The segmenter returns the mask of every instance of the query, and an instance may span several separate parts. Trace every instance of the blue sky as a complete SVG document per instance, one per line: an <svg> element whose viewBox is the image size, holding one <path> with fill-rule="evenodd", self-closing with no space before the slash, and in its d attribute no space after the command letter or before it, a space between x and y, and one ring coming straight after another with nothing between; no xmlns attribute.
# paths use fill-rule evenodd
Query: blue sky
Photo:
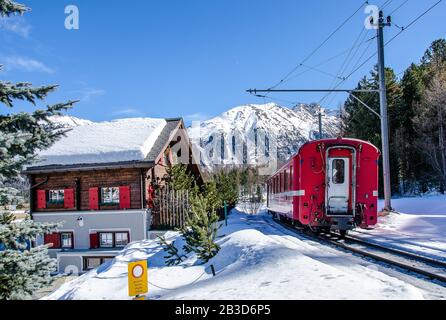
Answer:
<svg viewBox="0 0 446 320"><path fill-rule="evenodd" d="M137 116L158 117L184 117L188 120L210 118L238 105L272 101L251 96L244 91L250 88L266 88L276 83L317 46L365 1L359 0L328 1L266 0L167 0L159 1L147 0L111 1L89 0L59 0L55 1L21 0L33 10L22 17L0 21L0 64L5 64L5 70L0 73L0 79L31 82L36 85L59 84L60 89L46 100L48 104L74 99L82 100L69 114L97 121ZM432 41L446 36L446 3L445 1L400 36L386 48L386 64L401 73L411 62L417 62ZM374 36L374 30L363 34L365 14L362 10L305 64L313 66L341 52L348 52L357 38L368 39ZM309 71L289 81L282 88L328 88L346 58L345 54L319 67L320 71ZM437 0L409 0L394 15L394 23L403 27ZM294 102L318 102L323 94L301 94L285 95L274 94L272 100L289 107ZM66 30L64 26L66 5L76 4L80 11L80 30ZM352 88L362 76L369 72L376 60L374 58L340 87ZM354 59L348 59L348 72L363 52L367 58L377 49L374 39L369 49L363 44ZM338 94L324 101L327 108L338 108L346 96ZM391 0L385 8L390 13L406 0ZM396 27L386 29L386 39L399 32ZM18 104L16 110L31 110L33 106ZM386 0L369 1L381 6ZM301 67L296 74L308 69Z"/></svg>

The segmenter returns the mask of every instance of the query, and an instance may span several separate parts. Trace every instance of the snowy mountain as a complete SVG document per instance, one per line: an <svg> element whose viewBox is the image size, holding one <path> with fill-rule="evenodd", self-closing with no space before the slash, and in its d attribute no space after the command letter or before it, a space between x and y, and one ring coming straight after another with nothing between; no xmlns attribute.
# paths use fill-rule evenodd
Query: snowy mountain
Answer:
<svg viewBox="0 0 446 320"><path fill-rule="evenodd" d="M272 103L261 105L248 105L236 107L212 119L202 122L199 128L194 126L189 129L192 136L196 137L199 131L201 150L207 155L203 161L206 167L211 168L219 162L223 164L230 164L234 159L233 154L243 152L242 159L258 157L262 150L268 149L268 145L275 141L277 148L278 159L281 164L295 153L302 144L318 137L318 113L322 111L323 137L336 137L338 133L339 118L329 113L315 104L310 105L301 104L291 109ZM253 151L246 145L246 141L255 146ZM239 137L234 140L234 136Z"/></svg>

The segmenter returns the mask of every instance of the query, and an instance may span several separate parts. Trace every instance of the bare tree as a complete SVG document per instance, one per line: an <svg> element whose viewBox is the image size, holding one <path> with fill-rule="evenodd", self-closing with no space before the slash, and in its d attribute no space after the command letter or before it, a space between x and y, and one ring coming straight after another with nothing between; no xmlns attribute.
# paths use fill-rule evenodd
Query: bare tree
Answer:
<svg viewBox="0 0 446 320"><path fill-rule="evenodd" d="M436 64L434 74L429 86L423 95L422 100L417 111L414 121L419 138L417 143L426 155L429 162L441 183L444 191L446 188L446 139L445 135L446 101L446 69L444 64Z"/></svg>

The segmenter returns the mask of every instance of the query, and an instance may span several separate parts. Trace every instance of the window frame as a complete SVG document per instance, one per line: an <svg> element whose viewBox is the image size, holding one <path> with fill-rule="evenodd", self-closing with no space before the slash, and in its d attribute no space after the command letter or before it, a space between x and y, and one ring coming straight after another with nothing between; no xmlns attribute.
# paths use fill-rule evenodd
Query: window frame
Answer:
<svg viewBox="0 0 446 320"><path fill-rule="evenodd" d="M98 267L104 263L106 262L105 259L111 260L115 258L114 256L84 256L83 259L83 270L86 271L92 270ZM88 267L88 260L91 259L99 259L99 265L95 267L89 268Z"/></svg>
<svg viewBox="0 0 446 320"><path fill-rule="evenodd" d="M65 198L65 189L51 189L47 191L47 205L60 205L64 204ZM57 193L56 199L53 199L52 196L53 193ZM62 195L61 198L60 200L60 195Z"/></svg>
<svg viewBox="0 0 446 320"><path fill-rule="evenodd" d="M100 187L100 205L105 206L110 206L119 205L120 203L120 188L118 187L112 186L114 187ZM104 189L110 189L110 191L108 191L110 198L111 201L105 201L104 196ZM116 189L117 193L116 192L117 198L114 202L113 195L113 190Z"/></svg>
<svg viewBox="0 0 446 320"><path fill-rule="evenodd" d="M122 248L129 244L130 242L129 236L129 232L127 231L123 231L121 232L115 232L114 235L114 244L116 248ZM118 234L123 235L125 234L126 236L126 244L122 245L118 245L117 242L118 242L117 237Z"/></svg>
<svg viewBox="0 0 446 320"><path fill-rule="evenodd" d="M98 244L99 248L107 249L112 248L123 248L130 243L130 232L128 231L102 231L98 232ZM112 245L110 246L106 246L102 245L102 235L104 234L111 234L112 236ZM127 244L123 245L117 245L116 236L118 234L126 234L127 236Z"/></svg>
<svg viewBox="0 0 446 320"><path fill-rule="evenodd" d="M341 185L345 184L346 180L346 163L345 159L333 159L331 177L332 175L332 180L333 184L337 185ZM342 182L339 182L337 178L338 172L339 171L337 166L335 165L342 160L343 165L342 166ZM335 172L336 169L336 174Z"/></svg>
<svg viewBox="0 0 446 320"><path fill-rule="evenodd" d="M59 233L60 239L60 248L63 249L73 249L74 247L74 232L70 231L62 231ZM70 241L71 245L69 246L64 246L63 241L63 235L66 234L70 235Z"/></svg>
<svg viewBox="0 0 446 320"><path fill-rule="evenodd" d="M114 248L114 236L113 232L107 232L103 231L105 232L99 232L99 236L98 234L99 239L98 239L100 249L101 248ZM111 245L103 245L102 240L102 236L104 235L111 235Z"/></svg>
<svg viewBox="0 0 446 320"><path fill-rule="evenodd" d="M284 192L287 192L288 190L288 175L287 170L284 170L284 182L283 180L284 188Z"/></svg>

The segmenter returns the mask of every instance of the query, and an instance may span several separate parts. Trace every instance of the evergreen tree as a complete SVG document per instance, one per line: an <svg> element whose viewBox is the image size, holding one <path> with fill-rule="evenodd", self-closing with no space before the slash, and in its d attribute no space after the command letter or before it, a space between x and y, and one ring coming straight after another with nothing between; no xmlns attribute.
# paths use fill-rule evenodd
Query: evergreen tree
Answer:
<svg viewBox="0 0 446 320"><path fill-rule="evenodd" d="M180 164L167 168L167 174L169 178L169 185L173 190L178 191L178 190L185 191L190 191L194 190L196 185L194 177L190 173L187 166L183 164Z"/></svg>
<svg viewBox="0 0 446 320"><path fill-rule="evenodd" d="M175 242L168 242L166 238L164 236L160 236L159 238L158 236L159 244L163 246L165 252L166 250L167 254L164 258L166 259L166 265L168 266L172 266L180 264L186 257L185 255L180 254L179 249L175 246Z"/></svg>
<svg viewBox="0 0 446 320"><path fill-rule="evenodd" d="M202 262L206 263L217 254L220 248L215 242L215 239L217 235L218 227L218 217L214 209L208 210L213 207L209 202L210 200L202 195L198 195L191 199L191 208L185 224L181 231L186 243L183 248L186 253L194 252Z"/></svg>
<svg viewBox="0 0 446 320"><path fill-rule="evenodd" d="M48 254L48 246L39 246L31 249L31 243L35 240L37 236L46 233L50 233L60 225L54 224L42 224L36 223L29 219L22 222L14 222L15 218L13 214L9 213L0 214L0 299L22 299L32 294L39 289L52 283L51 273L56 270L56 263L55 259L51 259Z"/></svg>
<svg viewBox="0 0 446 320"><path fill-rule="evenodd" d="M214 174L214 179L216 183L217 191L223 205L224 200L231 208L237 204L239 196L239 191L238 174L237 170L225 171L223 170Z"/></svg>
<svg viewBox="0 0 446 320"><path fill-rule="evenodd" d="M46 246L31 248L31 244L39 234L49 233L58 226L54 224L40 224L28 219L20 222L13 221L14 217L10 212L0 213L0 299L22 298L32 293L51 282L50 273L55 270L55 260L49 258ZM66 132L59 126L51 122L50 117L59 114L73 105L74 101L50 106L30 113L21 112L16 114L0 112L0 205L6 205L12 202L17 191L9 186L11 182L17 179L24 166L30 163L35 159L37 151L48 148ZM35 104L57 88L55 85L35 87L28 83L16 83L0 80L0 104L6 105L7 110L12 108L17 100L26 101ZM22 5L9 0L0 0L0 16L7 16L15 14L22 14L30 9Z"/></svg>
<svg viewBox="0 0 446 320"><path fill-rule="evenodd" d="M400 126L397 133L399 141L400 168L401 188L401 193L414 193L427 191L427 183L430 178L431 172L426 165L425 157L419 147L414 143L418 136L413 120L415 115L416 110L422 98L423 91L425 90L425 85L423 80L424 74L423 68L413 63L405 72L401 81L401 85L403 92L403 102L399 111L399 116Z"/></svg>
<svg viewBox="0 0 446 320"><path fill-rule="evenodd" d="M208 205L207 209L208 211L217 210L223 207L224 203L224 201L221 194L220 195L217 188L217 184L215 180L206 183L205 188L204 196L208 199L207 203Z"/></svg>

